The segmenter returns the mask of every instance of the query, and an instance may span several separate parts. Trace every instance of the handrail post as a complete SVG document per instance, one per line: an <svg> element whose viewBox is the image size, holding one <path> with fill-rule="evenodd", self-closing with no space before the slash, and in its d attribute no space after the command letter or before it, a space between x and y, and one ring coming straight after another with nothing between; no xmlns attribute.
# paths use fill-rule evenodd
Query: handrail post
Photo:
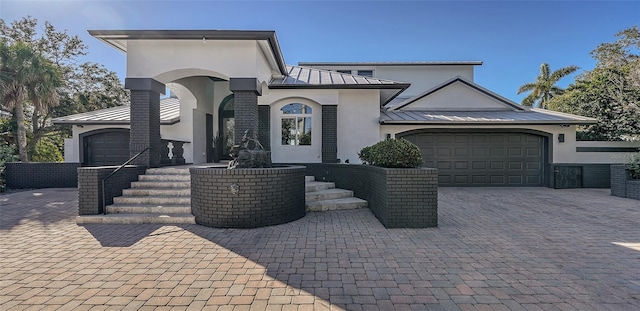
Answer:
<svg viewBox="0 0 640 311"><path fill-rule="evenodd" d="M105 215L107 214L106 203L106 195L105 184L106 180L113 176L113 175L119 171L125 166L127 165L138 157L149 149L150 149L150 147L146 147L146 148L135 155L128 160L126 161L104 178L102 180L102 186L101 184L102 192L103 214Z"/></svg>

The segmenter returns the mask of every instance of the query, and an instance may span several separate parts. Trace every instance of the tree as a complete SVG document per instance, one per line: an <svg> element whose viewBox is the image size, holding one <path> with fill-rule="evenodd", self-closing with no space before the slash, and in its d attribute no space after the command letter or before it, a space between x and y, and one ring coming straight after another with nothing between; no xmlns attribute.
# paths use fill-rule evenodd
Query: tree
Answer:
<svg viewBox="0 0 640 311"><path fill-rule="evenodd" d="M29 16L13 22L8 26L4 20L0 19L0 35L8 40L10 45L19 42L31 45L37 53L58 67L63 77L63 85L58 89L59 99L59 105L42 110L34 109L33 103L27 102L27 106L25 118L27 133L27 150L30 155L39 154L33 159L47 160L43 154L55 154L50 152L38 152L37 148L44 148L52 142L59 143L66 137L70 136L71 130L69 126L58 126L51 123L52 118L60 116L106 108L124 104L128 101L128 95L116 73L108 70L103 66L95 63L78 61L86 54L87 47L78 36L69 35L66 31L59 31L48 22L44 23L42 34L38 34L38 20ZM6 136L15 136L13 132L3 136L7 140L12 140ZM58 159L57 155L48 158L48 162ZM40 143L43 138L49 142Z"/></svg>
<svg viewBox="0 0 640 311"><path fill-rule="evenodd" d="M557 110L595 118L599 121L595 124L585 127L578 138L585 140L640 140L640 29L634 26L617 33L618 41L611 43L603 43L590 53L598 61L595 68L578 76L563 95L556 97L550 102L550 106Z"/></svg>
<svg viewBox="0 0 640 311"><path fill-rule="evenodd" d="M549 102L553 97L561 94L565 91L563 89L555 85L562 78L573 73L579 69L577 66L569 66L561 68L551 73L548 63L542 63L540 67L540 73L534 82L526 83L519 87L517 94L520 94L526 92L532 92L522 100L522 105L529 106L534 106L537 104L541 108L546 109Z"/></svg>
<svg viewBox="0 0 640 311"><path fill-rule="evenodd" d="M10 45L6 40L2 40L0 47L0 95L6 108L13 111L17 122L17 132L18 150L21 162L29 162L27 150L27 133L25 127L25 111L27 107L27 102L31 103L34 113L45 111L50 107L58 105L59 101L57 90L62 84L62 75L58 67L35 51L30 44L18 41Z"/></svg>

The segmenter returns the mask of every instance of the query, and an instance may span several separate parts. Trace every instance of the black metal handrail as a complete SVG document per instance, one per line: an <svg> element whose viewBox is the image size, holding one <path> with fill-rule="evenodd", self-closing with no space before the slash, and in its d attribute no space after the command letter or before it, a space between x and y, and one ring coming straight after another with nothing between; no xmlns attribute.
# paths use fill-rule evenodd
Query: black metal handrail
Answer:
<svg viewBox="0 0 640 311"><path fill-rule="evenodd" d="M149 149L149 147L146 147L146 148L138 153L122 164L108 175L104 178L103 178L101 183L102 191L103 215L107 215L106 202L105 181L111 177L127 165L138 157Z"/></svg>

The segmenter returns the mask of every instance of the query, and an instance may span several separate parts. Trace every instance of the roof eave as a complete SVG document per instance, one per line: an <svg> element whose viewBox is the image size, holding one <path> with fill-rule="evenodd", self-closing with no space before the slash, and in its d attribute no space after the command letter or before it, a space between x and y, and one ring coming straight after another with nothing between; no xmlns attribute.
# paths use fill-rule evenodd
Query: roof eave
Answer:
<svg viewBox="0 0 640 311"><path fill-rule="evenodd" d="M97 120L93 121L73 120L52 120L53 124L60 125L130 125L130 121L109 121ZM168 120L161 120L159 125L173 125L180 122L180 117Z"/></svg>
<svg viewBox="0 0 640 311"><path fill-rule="evenodd" d="M429 125L492 125L490 126L499 125L587 125L596 123L598 122L586 121L575 120L569 121L433 121L413 120L415 121L407 120L386 120L382 119L378 122L381 124L396 125L414 125L418 124Z"/></svg>
<svg viewBox="0 0 640 311"><path fill-rule="evenodd" d="M90 35L123 52L127 52L126 47L119 44L117 44L117 40L201 40L204 38L208 40L267 40L275 58L279 70L281 74L286 76L287 72L283 56L276 35L275 31L267 30L88 30Z"/></svg>
<svg viewBox="0 0 640 311"><path fill-rule="evenodd" d="M320 85L304 84L270 84L269 87L271 89L397 89L403 91L411 85L407 84L401 83L403 84L324 84Z"/></svg>
<svg viewBox="0 0 640 311"><path fill-rule="evenodd" d="M299 62L297 66L306 66L310 67L317 66L349 66L353 67L362 66L452 66L465 65L463 66L474 65L481 65L484 63L481 61L435 61L431 62Z"/></svg>

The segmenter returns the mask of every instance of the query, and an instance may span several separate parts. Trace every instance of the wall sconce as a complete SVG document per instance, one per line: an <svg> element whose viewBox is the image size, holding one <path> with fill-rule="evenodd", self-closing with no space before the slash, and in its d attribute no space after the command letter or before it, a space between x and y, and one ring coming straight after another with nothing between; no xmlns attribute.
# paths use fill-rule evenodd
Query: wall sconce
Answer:
<svg viewBox="0 0 640 311"><path fill-rule="evenodd" d="M202 38L202 43L205 44L206 42L206 38L204 35Z"/></svg>
<svg viewBox="0 0 640 311"><path fill-rule="evenodd" d="M391 134L387 133L386 136L386 140L390 140L391 138Z"/></svg>
<svg viewBox="0 0 640 311"><path fill-rule="evenodd" d="M564 143L565 141L565 134L559 134L558 136L558 140L560 143Z"/></svg>

